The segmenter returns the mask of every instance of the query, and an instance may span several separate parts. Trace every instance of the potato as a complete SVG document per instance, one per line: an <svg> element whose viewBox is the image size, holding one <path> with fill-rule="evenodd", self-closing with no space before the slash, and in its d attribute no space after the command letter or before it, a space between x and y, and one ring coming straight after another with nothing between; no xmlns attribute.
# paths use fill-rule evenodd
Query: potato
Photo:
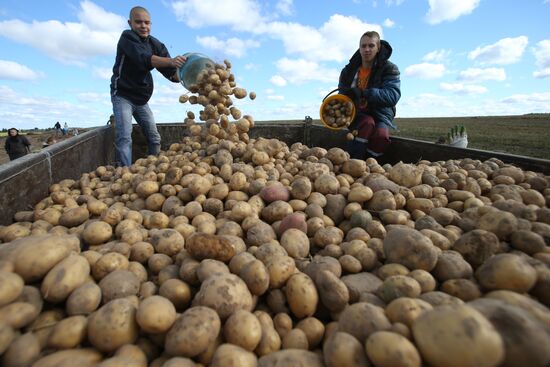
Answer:
<svg viewBox="0 0 550 367"><path fill-rule="evenodd" d="M248 311L240 309L233 313L227 320L223 329L225 340L229 343L236 345L250 351L254 351L261 339L262 335L262 330L261 325L258 319L255 315Z"/></svg>
<svg viewBox="0 0 550 367"><path fill-rule="evenodd" d="M310 245L309 240L305 232L298 229L292 228L288 228L282 235L280 240L281 246L283 246L287 252L290 257L295 258L302 258L306 257L309 253L309 249Z"/></svg>
<svg viewBox="0 0 550 367"><path fill-rule="evenodd" d="M54 303L62 302L67 299L71 292L86 282L90 274L90 266L87 260L83 257L73 253L61 261L50 270L43 280L41 287L41 292L45 300Z"/></svg>
<svg viewBox="0 0 550 367"><path fill-rule="evenodd" d="M32 304L25 302L18 302L16 301L4 306L0 308L0 323L4 323L13 328L14 329L18 329L24 326L29 324L37 315L36 307Z"/></svg>
<svg viewBox="0 0 550 367"><path fill-rule="evenodd" d="M90 213L85 205L73 208L69 209L63 213L59 219L59 225L69 228L78 226L90 218Z"/></svg>
<svg viewBox="0 0 550 367"><path fill-rule="evenodd" d="M71 316L78 315L88 315L95 311L101 302L101 295L102 297L101 288L93 282L86 282L74 290L67 299L66 304L66 308L67 314Z"/></svg>
<svg viewBox="0 0 550 367"><path fill-rule="evenodd" d="M94 279L100 280L109 273L115 270L125 270L128 268L129 262L127 258L123 255L119 253L111 252L112 253L107 253L97 260L91 268Z"/></svg>
<svg viewBox="0 0 550 367"><path fill-rule="evenodd" d="M497 252L499 248L499 239L494 233L480 229L475 229L461 235L452 246L452 250L459 252L467 262L471 264L474 269L483 264L486 260Z"/></svg>
<svg viewBox="0 0 550 367"><path fill-rule="evenodd" d="M212 342L214 342L220 331L221 323L219 316L213 309L201 306L196 306L188 309L177 319L166 335L164 347L167 353L174 356L194 357L205 351Z"/></svg>
<svg viewBox="0 0 550 367"><path fill-rule="evenodd" d="M82 233L82 237L84 241L90 245L98 245L106 242L112 237L113 231L112 227L107 223L103 221L99 221L92 222L86 225Z"/></svg>
<svg viewBox="0 0 550 367"><path fill-rule="evenodd" d="M325 364L328 367L348 366L353 367L363 367L369 365L362 345L357 339L350 334L338 331L328 338L323 347L323 356Z"/></svg>
<svg viewBox="0 0 550 367"><path fill-rule="evenodd" d="M132 295L137 295L140 287L140 282L135 274L127 270L116 270L111 272L101 279L99 286L101 289L103 303L107 303L116 298L123 298Z"/></svg>
<svg viewBox="0 0 550 367"><path fill-rule="evenodd" d="M131 344L137 339L139 328L136 319L136 309L132 303L126 298L114 299L89 316L87 333L88 341L97 349L104 352L110 352L114 351L124 344Z"/></svg>
<svg viewBox="0 0 550 367"><path fill-rule="evenodd" d="M136 313L136 320L143 331L150 333L163 333L169 330L175 321L176 319L176 310L173 304L166 298L159 296L151 296L141 302Z"/></svg>
<svg viewBox="0 0 550 367"><path fill-rule="evenodd" d="M322 270L317 273L315 283L317 287L321 301L325 307L331 311L336 312L343 310L349 301L349 291L346 285L338 277L328 270Z"/></svg>
<svg viewBox="0 0 550 367"><path fill-rule="evenodd" d="M480 290L478 285L472 281L467 279L450 279L441 284L440 290L460 299L466 302L473 300L482 296L481 290Z"/></svg>
<svg viewBox="0 0 550 367"><path fill-rule="evenodd" d="M5 323L0 323L0 355L2 355L12 342L15 339L16 335L12 327Z"/></svg>
<svg viewBox="0 0 550 367"><path fill-rule="evenodd" d="M187 308L191 301L191 289L188 284L183 281L179 279L169 279L163 282L158 291L159 295L167 299L172 302L177 311L182 311Z"/></svg>
<svg viewBox="0 0 550 367"><path fill-rule="evenodd" d="M408 339L396 333L388 331L379 331L370 335L366 343L366 350L368 358L377 366L383 367L386 366L402 366L421 367L421 358L417 349Z"/></svg>
<svg viewBox="0 0 550 367"><path fill-rule="evenodd" d="M54 326L52 331L49 336L47 344L50 347L56 349L65 349L74 348L83 342L86 336L87 317L80 315L76 316L73 316L63 319Z"/></svg>
<svg viewBox="0 0 550 367"><path fill-rule="evenodd" d="M266 266L269 273L269 289L277 288L281 288L295 271L296 270L295 262L291 257L283 255L278 256L269 256L264 262ZM261 248L265 246L264 244ZM284 248L280 247L282 248L284 252ZM262 260L261 258L258 259Z"/></svg>
<svg viewBox="0 0 550 367"><path fill-rule="evenodd" d="M285 186L278 182L274 182L273 184L268 184L262 188L259 194L262 199L267 203L270 203L275 201L280 200L287 202L289 200L290 194L289 190Z"/></svg>
<svg viewBox="0 0 550 367"><path fill-rule="evenodd" d="M417 269L410 272L410 273L406 275L414 279L419 283L421 288L421 292L423 293L435 290L436 286L436 281L432 275L428 271Z"/></svg>
<svg viewBox="0 0 550 367"><path fill-rule="evenodd" d="M229 240L221 236L203 233L196 233L188 238L188 240L185 246L190 255L199 260L210 258L225 262L229 261L235 254L235 250L229 242Z"/></svg>
<svg viewBox="0 0 550 367"><path fill-rule="evenodd" d="M475 276L481 286L486 289L491 290L509 290L521 293L527 292L534 286L537 279L537 272L524 258L513 254L497 254L490 258L476 270Z"/></svg>
<svg viewBox="0 0 550 367"><path fill-rule="evenodd" d="M385 314L392 323L401 323L410 328L418 316L427 311L433 309L432 305L418 298L401 297L396 299L395 299L388 304L385 310Z"/></svg>
<svg viewBox="0 0 550 367"><path fill-rule="evenodd" d="M278 232L279 236L281 236L289 229L296 229L301 231L307 234L307 229L306 218L304 214L295 212L291 214L284 217L281 221Z"/></svg>
<svg viewBox="0 0 550 367"><path fill-rule="evenodd" d="M39 358L40 352L40 345L38 339L32 332L29 332L16 337L0 359L1 365L7 367L30 366L33 362Z"/></svg>
<svg viewBox="0 0 550 367"><path fill-rule="evenodd" d="M54 266L68 255L71 247L64 245L65 237L61 236L45 235L43 236L30 236L11 242L19 248L15 253L14 265L16 273L20 275L26 282L34 282L42 279Z"/></svg>
<svg viewBox="0 0 550 367"><path fill-rule="evenodd" d="M254 313L258 319L260 323L262 331L262 335L259 343L255 350L254 349L255 354L261 357L262 356L270 354L279 350L281 346L281 339L279 335L274 328L273 321L269 315L263 311L256 310Z"/></svg>
<svg viewBox="0 0 550 367"><path fill-rule="evenodd" d="M284 337L282 337L282 349L299 349L308 350L309 347L307 337L304 331L300 329L296 328L286 333Z"/></svg>
<svg viewBox="0 0 550 367"><path fill-rule="evenodd" d="M404 297L417 298L421 293L421 288L419 283L414 279L410 277L401 275L395 275L387 278L384 281L377 290L376 293L384 302L388 303L397 298Z"/></svg>
<svg viewBox="0 0 550 367"><path fill-rule="evenodd" d="M377 331L387 330L391 327L391 323L385 315L383 309L365 302L358 302L360 303L355 303L345 308L340 315L339 322L338 331L346 332L356 337L359 342L364 343L369 335Z"/></svg>
<svg viewBox="0 0 550 367"><path fill-rule="evenodd" d="M162 229L154 232L150 239L150 243L154 246L156 252L164 254L171 256L175 255L181 251L184 247L185 241L183 237L180 233L173 229Z"/></svg>
<svg viewBox="0 0 550 367"><path fill-rule="evenodd" d="M216 350L209 365L209 366L214 367L253 367L257 366L257 357L251 352L236 345L230 344L221 344Z"/></svg>
<svg viewBox="0 0 550 367"><path fill-rule="evenodd" d="M544 327L532 316L527 312L516 306L509 305L502 301L494 299L487 299L483 298L469 303L469 305L481 313L488 319L501 335L505 346L506 353L503 365L518 365L541 366L547 365L550 360L550 350L546 347L550 342L550 336L543 329Z"/></svg>
<svg viewBox="0 0 550 367"><path fill-rule="evenodd" d="M269 273L265 265L261 261L257 260L253 260L244 265L238 275L246 284L251 293L255 295L259 296L263 294L268 290L270 281L269 278Z"/></svg>
<svg viewBox="0 0 550 367"><path fill-rule="evenodd" d="M400 228L389 231L384 240L384 251L388 261L401 264L410 269L420 269L430 271L436 266L437 260L437 252L430 239L419 232L419 231L411 229Z"/></svg>
<svg viewBox="0 0 550 367"><path fill-rule="evenodd" d="M322 356L313 352L294 349L288 349L284 350L278 351L260 357L258 361L258 367L273 367L286 365L291 366L302 366L321 367L324 365Z"/></svg>
<svg viewBox="0 0 550 367"><path fill-rule="evenodd" d="M303 200L307 199L310 195L312 191L312 184L308 177L299 176L293 180L291 186L290 193L294 199L298 199Z"/></svg>
<svg viewBox="0 0 550 367"><path fill-rule="evenodd" d="M312 316L316 309L319 298L317 290L314 283L310 277L303 273L298 273L291 276L286 283L285 293L290 309L295 316L300 319L305 317Z"/></svg>
<svg viewBox="0 0 550 367"><path fill-rule="evenodd" d="M0 307L10 303L16 299L20 296L23 290L24 286L24 281L18 274L4 271L0 271Z"/></svg>
<svg viewBox="0 0 550 367"><path fill-rule="evenodd" d="M54 352L37 360L33 365L39 367L68 367L76 365L83 366L95 365L103 358L102 354L96 350L91 348L85 348L81 349L68 349Z"/></svg>
<svg viewBox="0 0 550 367"><path fill-rule="evenodd" d="M193 301L193 306L205 306L210 307L216 311L221 319L224 320L234 312L239 309L252 310L252 296L243 280L233 274L219 274L221 275L211 276L202 283L199 291L196 295Z"/></svg>
<svg viewBox="0 0 550 367"><path fill-rule="evenodd" d="M516 231L518 226L518 222L516 217L511 213L504 211L496 211L487 213L481 216L477 224L479 229L486 230L490 232L495 233L499 239L504 240L508 239L512 233Z"/></svg>
<svg viewBox="0 0 550 367"><path fill-rule="evenodd" d="M436 266L431 272L438 281L443 282L450 279L467 278L471 277L473 274L472 266L461 256L461 254L455 251L450 250L448 251L444 251L438 256L438 260Z"/></svg>
<svg viewBox="0 0 550 367"><path fill-rule="evenodd" d="M432 366L497 366L504 360L505 352L503 340L492 324L480 313L473 308L466 305L456 305L452 306L441 306L420 315L412 325L412 330L416 344L424 360Z"/></svg>

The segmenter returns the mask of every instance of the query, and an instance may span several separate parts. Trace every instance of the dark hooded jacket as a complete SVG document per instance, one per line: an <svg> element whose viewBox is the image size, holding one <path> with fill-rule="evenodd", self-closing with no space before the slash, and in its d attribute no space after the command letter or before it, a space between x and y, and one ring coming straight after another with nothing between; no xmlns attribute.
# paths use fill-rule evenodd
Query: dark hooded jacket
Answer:
<svg viewBox="0 0 550 367"><path fill-rule="evenodd" d="M395 107L401 95L400 88L400 73L398 67L389 60L392 53L392 49L388 41L380 40L380 51L375 58L365 94L367 102L367 108L366 113L373 117L377 126L386 125L395 129L397 127L392 123L395 116ZM341 72L338 86L341 92L347 88L350 88L356 74L362 63L362 58L358 49Z"/></svg>
<svg viewBox="0 0 550 367"><path fill-rule="evenodd" d="M141 38L137 33L132 30L125 30L122 34L118 42L116 59L113 68L113 74L111 80L111 96L117 95L125 98L138 105L142 105L148 102L153 92L153 79L150 71L154 68L151 63L151 57L154 55L162 57L171 57L164 44L152 36ZM176 68L159 68L158 71L168 79L172 81L171 77L175 74Z"/></svg>
<svg viewBox="0 0 550 367"><path fill-rule="evenodd" d="M11 160L16 159L25 155L29 152L30 148L30 143L26 137L19 134L17 129L15 129L18 133L14 136L7 136L5 143L5 149Z"/></svg>

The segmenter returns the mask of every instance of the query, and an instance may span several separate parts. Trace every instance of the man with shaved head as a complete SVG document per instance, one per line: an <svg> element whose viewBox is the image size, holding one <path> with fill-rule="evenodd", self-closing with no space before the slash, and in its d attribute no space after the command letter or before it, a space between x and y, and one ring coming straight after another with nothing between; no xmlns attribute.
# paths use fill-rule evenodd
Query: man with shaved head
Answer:
<svg viewBox="0 0 550 367"><path fill-rule="evenodd" d="M116 121L115 128L116 133L115 146L117 165L122 166L128 166L132 164L132 116L140 126L146 138L148 147L148 153L155 155L160 152L160 138L151 109L147 104L153 93L153 79L150 71L155 68L166 78L175 83L179 82L177 69L185 63L186 58L182 56L171 57L165 45L150 34L151 28L151 18L148 10L140 6L131 8L128 23L131 29L123 31L117 45L117 52L110 85L114 116Z"/></svg>

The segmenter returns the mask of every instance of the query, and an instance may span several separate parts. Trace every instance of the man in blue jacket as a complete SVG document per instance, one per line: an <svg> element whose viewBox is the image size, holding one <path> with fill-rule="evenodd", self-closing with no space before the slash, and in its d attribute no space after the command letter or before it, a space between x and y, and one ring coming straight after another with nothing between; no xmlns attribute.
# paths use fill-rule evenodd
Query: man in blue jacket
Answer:
<svg viewBox="0 0 550 367"><path fill-rule="evenodd" d="M379 34L373 30L363 34L360 39L359 48L341 72L339 83L340 92L349 96L354 100L357 112L356 117L349 127L355 138L347 144L351 158L363 160L370 156L375 158L380 162L383 154L390 144L389 133L389 128L395 128L393 121L396 111L395 107L401 95L400 88L400 73L398 67L389 60L393 50L387 41L381 40Z"/></svg>
<svg viewBox="0 0 550 367"><path fill-rule="evenodd" d="M159 153L161 140L155 123L153 114L147 103L153 92L153 79L150 71L155 68L170 81L179 82L176 68L181 67L187 59L182 56L171 57L165 45L151 35L151 20L149 12L145 8L137 6L131 9L128 23L132 29L123 31L117 45L117 52L111 80L111 97L116 124L115 126L116 132L115 147L117 164L121 166L128 166L132 164L132 116L140 126L147 140L149 154L155 155Z"/></svg>

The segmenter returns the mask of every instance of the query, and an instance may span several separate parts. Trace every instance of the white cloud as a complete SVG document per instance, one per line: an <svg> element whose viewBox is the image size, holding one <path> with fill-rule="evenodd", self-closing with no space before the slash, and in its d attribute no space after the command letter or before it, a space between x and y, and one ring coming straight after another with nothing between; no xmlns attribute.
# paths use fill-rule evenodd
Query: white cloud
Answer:
<svg viewBox="0 0 550 367"><path fill-rule="evenodd" d="M96 78L104 80L110 80L112 76L113 72L112 73L112 68L106 68L94 67L92 70L92 75Z"/></svg>
<svg viewBox="0 0 550 367"><path fill-rule="evenodd" d="M272 84L273 84L279 87L283 87L286 86L287 82L286 79L279 75L274 75L270 80Z"/></svg>
<svg viewBox="0 0 550 367"><path fill-rule="evenodd" d="M543 93L520 94L516 94L503 99L502 101L506 103L542 103L550 105L550 92L545 92Z"/></svg>
<svg viewBox="0 0 550 367"><path fill-rule="evenodd" d="M244 40L237 38L233 37L225 40L219 39L214 36L208 36L206 37L197 37L196 40L198 44L208 49L214 50L222 54L239 58L245 55L247 50L250 48L256 48L260 46L259 42L252 40Z"/></svg>
<svg viewBox="0 0 550 367"><path fill-rule="evenodd" d="M184 0L172 2L171 6L178 20L183 22L191 28L199 28L209 26L229 26L235 30L244 31L253 31L258 25L262 24L262 17L260 14L260 6L254 0L236 0L230 1L208 0Z"/></svg>
<svg viewBox="0 0 550 367"><path fill-rule="evenodd" d="M36 97L30 96L26 93L21 93L6 86L0 85L0 123L3 127L4 122L17 121L20 128L49 127L53 127L56 120L68 122L70 126L74 126L85 127L103 125L104 117L109 111L108 106L102 107L92 103L71 103L64 100L58 100L46 97Z"/></svg>
<svg viewBox="0 0 550 367"><path fill-rule="evenodd" d="M504 38L491 45L476 48L468 54L468 58L472 60L478 61L483 64L499 64L503 65L515 63L519 61L528 43L528 39L525 35L513 38Z"/></svg>
<svg viewBox="0 0 550 367"><path fill-rule="evenodd" d="M436 79L442 77L445 73L446 69L443 64L425 63L418 64L412 65L406 68L404 73L406 76L415 77L423 79Z"/></svg>
<svg viewBox="0 0 550 367"><path fill-rule="evenodd" d="M55 60L68 64L81 64L95 56L113 54L116 50L116 44L121 32L125 26L125 18L109 12L89 1L82 1L78 17L83 23L69 22L62 23L56 20L26 22L16 19L0 21L0 35L15 42L28 45L44 53Z"/></svg>
<svg viewBox="0 0 550 367"><path fill-rule="evenodd" d="M469 14L479 5L480 0L462 0L458 1L454 0L429 0L430 9L426 15L426 19L428 23L434 25L446 21L453 21L461 16Z"/></svg>
<svg viewBox="0 0 550 367"><path fill-rule="evenodd" d="M294 11L293 6L293 0L279 0L276 5L276 9L280 14L285 15L292 15Z"/></svg>
<svg viewBox="0 0 550 367"><path fill-rule="evenodd" d="M476 85L456 83L440 83L440 89L444 91L448 91L457 94L480 94L485 93L488 91L486 87Z"/></svg>
<svg viewBox="0 0 550 367"><path fill-rule="evenodd" d="M267 98L268 100L281 101L285 99L283 95L268 95Z"/></svg>
<svg viewBox="0 0 550 367"><path fill-rule="evenodd" d="M386 18L383 23L383 26L387 28L391 28L395 26L395 22L392 20L388 18Z"/></svg>
<svg viewBox="0 0 550 367"><path fill-rule="evenodd" d="M19 80L24 81L37 80L45 75L41 72L37 72L24 65L18 63L13 61L5 60L0 60L0 79L9 80Z"/></svg>
<svg viewBox="0 0 550 367"><path fill-rule="evenodd" d="M229 2L222 2L215 0L181 0L172 3L172 8L178 20L193 28L198 28L210 26L225 26L237 31L246 31L258 35L266 35L282 42L287 54L295 54L302 58L313 60L341 62L348 59L358 48L359 38L365 31L372 30L376 31L383 37L382 27L377 24L366 23L355 16L345 16L338 14L333 15L319 28L304 25L299 23L272 21L268 17L261 14L260 4L251 0L236 0ZM211 11L216 8L216 12ZM243 19L243 14L247 15Z"/></svg>
<svg viewBox="0 0 550 367"><path fill-rule="evenodd" d="M246 69L244 70L259 70L259 65L252 63L249 63L245 64L244 68Z"/></svg>
<svg viewBox="0 0 550 367"><path fill-rule="evenodd" d="M506 80L506 71L502 68L470 68L460 72L458 79L464 81L475 81L477 82L487 80L503 81Z"/></svg>
<svg viewBox="0 0 550 367"><path fill-rule="evenodd" d="M422 61L427 62L434 62L439 63L445 61L450 56L451 52L450 50L440 49L439 50L435 50L425 55L422 59Z"/></svg>
<svg viewBox="0 0 550 367"><path fill-rule="evenodd" d="M296 59L282 58L276 62L276 66L279 72L286 80L292 84L301 84L309 81L332 82L338 80L339 74L338 70L326 68L313 61L309 61L304 59Z"/></svg>
<svg viewBox="0 0 550 367"><path fill-rule="evenodd" d="M533 73L533 76L537 78L544 78L550 76L550 39L546 39L537 43L533 50L536 60L536 64L539 69Z"/></svg>

